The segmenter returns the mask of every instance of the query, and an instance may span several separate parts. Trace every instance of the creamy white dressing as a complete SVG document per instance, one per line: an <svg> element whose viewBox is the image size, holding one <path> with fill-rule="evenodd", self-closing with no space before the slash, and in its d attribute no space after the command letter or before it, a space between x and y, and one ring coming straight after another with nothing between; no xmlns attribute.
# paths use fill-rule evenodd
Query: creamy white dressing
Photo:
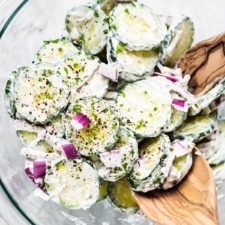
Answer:
<svg viewBox="0 0 225 225"><path fill-rule="evenodd" d="M101 177L105 180L114 182L120 178L126 175L130 172L134 165L134 164L138 158L138 144L136 140L132 134L122 129L119 135L120 137L115 146L110 151L106 152L100 154L100 160L102 161L103 165L98 169L98 173L100 177Z"/></svg>
<svg viewBox="0 0 225 225"><path fill-rule="evenodd" d="M45 177L45 183L47 183L49 195L50 199L64 205L66 207L73 209L80 209L78 208L86 209L90 207L98 200L99 194L99 181L98 176L96 170L84 161L78 159L74 161L65 161L65 164L57 170L55 166L51 168L52 173L48 173Z"/></svg>

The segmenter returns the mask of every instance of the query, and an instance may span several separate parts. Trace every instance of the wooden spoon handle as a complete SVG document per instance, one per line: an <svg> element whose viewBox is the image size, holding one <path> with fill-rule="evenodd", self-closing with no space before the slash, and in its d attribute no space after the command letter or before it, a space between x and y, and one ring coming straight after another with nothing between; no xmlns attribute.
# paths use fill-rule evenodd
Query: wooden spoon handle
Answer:
<svg viewBox="0 0 225 225"><path fill-rule="evenodd" d="M192 77L189 83L189 87L191 87L194 89L193 94L202 94L206 93L210 89L211 89L214 84L225 75L225 32L216 36L198 43L185 53L179 60L178 65L182 70L184 74L188 74Z"/></svg>
<svg viewBox="0 0 225 225"><path fill-rule="evenodd" d="M148 217L153 219L157 224L162 225L218 225L217 204L217 199L213 175L208 163L206 163L202 156L195 156L194 164L189 174L186 179L182 181L179 185L170 190L164 192L162 191L151 192L146 194L135 193L135 197L139 205L142 210ZM202 173L208 173L208 177L207 175L202 176ZM193 169L195 171L200 171L197 173L192 173Z"/></svg>

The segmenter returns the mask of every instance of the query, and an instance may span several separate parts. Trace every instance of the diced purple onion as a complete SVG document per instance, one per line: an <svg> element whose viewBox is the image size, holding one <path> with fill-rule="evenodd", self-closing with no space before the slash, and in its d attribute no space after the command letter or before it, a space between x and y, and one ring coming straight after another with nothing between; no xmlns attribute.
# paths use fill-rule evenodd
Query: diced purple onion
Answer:
<svg viewBox="0 0 225 225"><path fill-rule="evenodd" d="M176 78L168 76L164 76L165 78L175 83L176 82L178 81Z"/></svg>
<svg viewBox="0 0 225 225"><path fill-rule="evenodd" d="M77 113L73 118L76 123L77 127L76 125L77 128L82 128L88 126L91 122L87 116L81 113Z"/></svg>
<svg viewBox="0 0 225 225"><path fill-rule="evenodd" d="M69 144L63 144L62 147L65 154L68 160L69 159L75 159L79 157L80 155L73 144L67 143Z"/></svg>
<svg viewBox="0 0 225 225"><path fill-rule="evenodd" d="M185 105L185 100L181 99L173 99L172 102L172 104L180 107L184 107Z"/></svg>
<svg viewBox="0 0 225 225"><path fill-rule="evenodd" d="M28 167L24 169L25 173L32 181L36 186L46 193L47 193L47 191L44 186L43 177L42 178L38 178L34 179L34 176L31 168Z"/></svg>
<svg viewBox="0 0 225 225"><path fill-rule="evenodd" d="M174 76L178 76L174 73L170 73L169 72L170 76L176 77Z"/></svg>
<svg viewBox="0 0 225 225"><path fill-rule="evenodd" d="M31 170L32 169L28 167L24 169L26 175L34 182L34 178L33 174Z"/></svg>
<svg viewBox="0 0 225 225"><path fill-rule="evenodd" d="M33 172L34 179L44 177L46 173L46 161L41 161L35 160L33 163L33 168L34 174Z"/></svg>
<svg viewBox="0 0 225 225"><path fill-rule="evenodd" d="M165 78L169 80L174 83L175 83L179 80L173 76L176 74L171 74L170 76L168 75L157 72L155 72L154 71L153 76L160 76Z"/></svg>

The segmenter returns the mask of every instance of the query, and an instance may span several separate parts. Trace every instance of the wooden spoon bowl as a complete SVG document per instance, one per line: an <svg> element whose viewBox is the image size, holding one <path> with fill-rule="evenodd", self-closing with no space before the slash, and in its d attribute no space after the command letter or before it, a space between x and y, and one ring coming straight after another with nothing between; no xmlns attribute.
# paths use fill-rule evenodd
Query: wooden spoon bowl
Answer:
<svg viewBox="0 0 225 225"><path fill-rule="evenodd" d="M160 225L213 225L218 224L217 209L217 198L213 174L212 175L212 171L207 162L202 156L196 155L194 161L193 165L191 170L187 176L180 184L169 190L165 191L157 191L146 193L148 194L135 193L135 198L141 209L147 216L155 222Z"/></svg>

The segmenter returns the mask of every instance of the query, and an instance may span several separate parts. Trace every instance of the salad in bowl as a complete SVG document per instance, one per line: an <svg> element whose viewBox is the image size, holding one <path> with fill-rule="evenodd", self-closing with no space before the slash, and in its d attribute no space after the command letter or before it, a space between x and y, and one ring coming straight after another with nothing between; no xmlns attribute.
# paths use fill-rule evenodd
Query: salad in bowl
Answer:
<svg viewBox="0 0 225 225"><path fill-rule="evenodd" d="M69 11L65 18L66 35L49 40L44 40L33 61L28 65L16 68L8 79L5 90L5 104L8 114L14 121L16 133L24 145L20 151L25 160L24 172L42 193L42 198L53 201L70 209L88 209L98 202L106 198L114 205L126 213L136 213L139 209L132 192L164 191L178 184L188 173L192 165L194 151L197 147L207 159L218 176L224 167L224 152L222 145L224 134L224 121L219 121L217 115L218 101L223 98L225 87L225 80L221 79L209 90L202 95L194 95L188 85L190 78L189 74L183 74L177 63L180 57L192 44L194 33L193 21L187 16L176 17L156 14L151 8L137 1L123 1L99 0L76 6Z"/></svg>

